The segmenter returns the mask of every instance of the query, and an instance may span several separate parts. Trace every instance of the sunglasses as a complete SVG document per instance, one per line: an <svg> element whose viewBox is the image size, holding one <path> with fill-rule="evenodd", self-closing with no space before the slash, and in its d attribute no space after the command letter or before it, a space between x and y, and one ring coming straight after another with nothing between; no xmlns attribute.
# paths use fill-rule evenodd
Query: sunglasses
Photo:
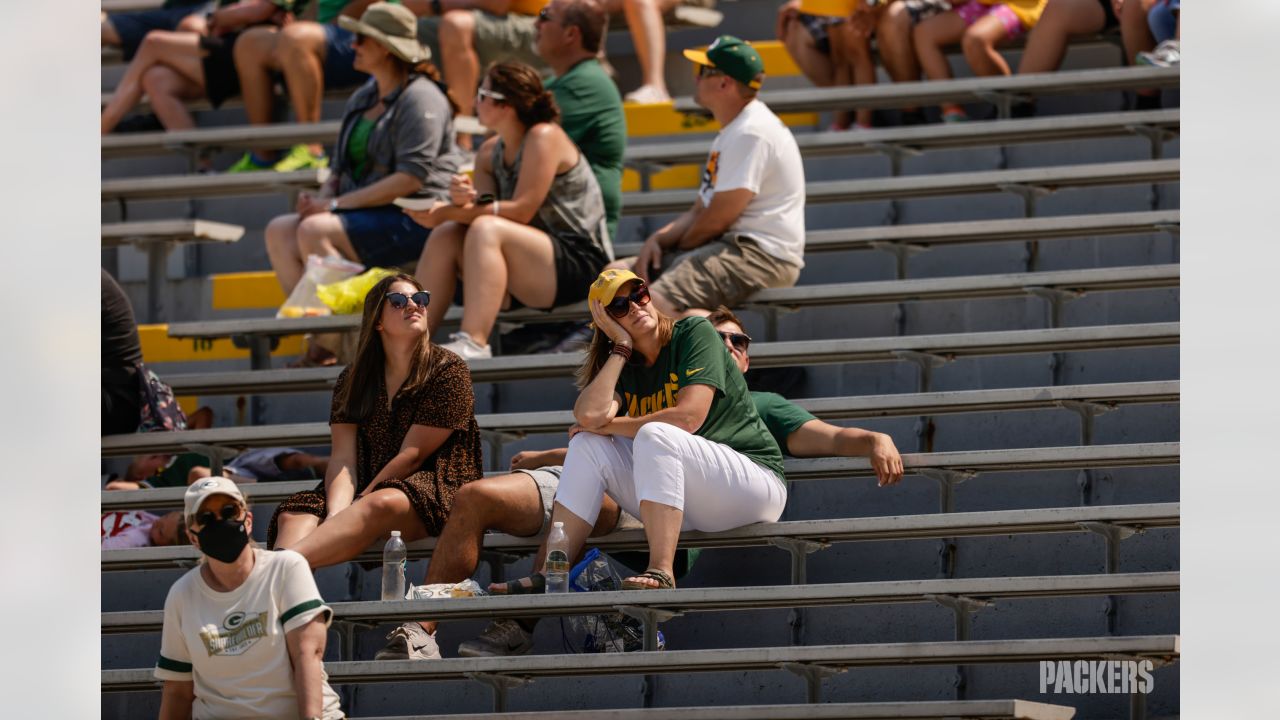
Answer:
<svg viewBox="0 0 1280 720"><path fill-rule="evenodd" d="M207 511L199 513L195 516L195 524L202 528L219 519L226 521L234 519L240 515L241 507L237 504L232 502L222 506L216 514L212 511Z"/></svg>
<svg viewBox="0 0 1280 720"><path fill-rule="evenodd" d="M396 310L403 310L411 299L418 308L425 308L429 305L430 299L430 295L429 291L422 290L409 295L398 292L391 292L386 294L387 302Z"/></svg>
<svg viewBox="0 0 1280 720"><path fill-rule="evenodd" d="M736 349L741 353L746 354L752 340L748 335L741 333L734 333L722 331L717 331L723 340L727 341Z"/></svg>
<svg viewBox="0 0 1280 720"><path fill-rule="evenodd" d="M714 67L706 65L699 65L698 77L707 77L722 76L726 74L724 72Z"/></svg>
<svg viewBox="0 0 1280 720"><path fill-rule="evenodd" d="M550 13L549 5L543 7L538 13L536 17L538 22L549 22L554 20Z"/></svg>
<svg viewBox="0 0 1280 720"><path fill-rule="evenodd" d="M642 284L636 290L629 294L617 297L603 307L607 313L615 319L620 319L627 315L630 310L631 302L641 307L646 306L650 301L650 295L648 287Z"/></svg>
<svg viewBox="0 0 1280 720"><path fill-rule="evenodd" d="M477 89L477 100L485 98L488 98L495 101L502 101L506 99L505 95L499 92L496 92L482 88Z"/></svg>

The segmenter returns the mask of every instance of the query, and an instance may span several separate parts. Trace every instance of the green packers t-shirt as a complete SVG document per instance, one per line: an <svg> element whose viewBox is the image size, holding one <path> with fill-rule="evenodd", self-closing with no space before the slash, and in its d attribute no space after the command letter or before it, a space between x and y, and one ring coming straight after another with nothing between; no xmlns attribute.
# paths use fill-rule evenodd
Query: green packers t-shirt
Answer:
<svg viewBox="0 0 1280 720"><path fill-rule="evenodd" d="M787 446L787 437L806 423L817 418L806 410L775 393L752 391L750 395L758 414L774 438L784 455L792 455Z"/></svg>
<svg viewBox="0 0 1280 720"><path fill-rule="evenodd" d="M621 413L629 417L639 417L677 405L679 391L688 385L703 384L712 386L716 392L703 425L695 431L696 435L728 446L784 479L782 456L778 445L756 411L744 379L717 332L706 318L690 317L676 322L671 340L660 352L653 366L626 365L615 388L622 399Z"/></svg>
<svg viewBox="0 0 1280 720"><path fill-rule="evenodd" d="M621 188L627 130L622 101L616 85L595 57L577 63L563 75L550 80L545 87L552 92L561 111L561 127L585 156L601 189L610 239L615 239L622 201Z"/></svg>

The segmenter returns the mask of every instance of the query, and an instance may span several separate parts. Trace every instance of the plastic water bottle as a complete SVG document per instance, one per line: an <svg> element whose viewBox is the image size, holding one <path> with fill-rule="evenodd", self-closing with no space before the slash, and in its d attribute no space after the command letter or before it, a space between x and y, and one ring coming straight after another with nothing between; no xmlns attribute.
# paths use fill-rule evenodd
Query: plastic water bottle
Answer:
<svg viewBox="0 0 1280 720"><path fill-rule="evenodd" d="M555 522L548 538L548 551L545 565L546 593L569 593L568 580L570 561L568 551L568 539L563 527L563 522Z"/></svg>
<svg viewBox="0 0 1280 720"><path fill-rule="evenodd" d="M401 537L401 531L391 531L391 536L384 547L383 554L382 600L404 600L406 596L405 577L407 562L407 548Z"/></svg>

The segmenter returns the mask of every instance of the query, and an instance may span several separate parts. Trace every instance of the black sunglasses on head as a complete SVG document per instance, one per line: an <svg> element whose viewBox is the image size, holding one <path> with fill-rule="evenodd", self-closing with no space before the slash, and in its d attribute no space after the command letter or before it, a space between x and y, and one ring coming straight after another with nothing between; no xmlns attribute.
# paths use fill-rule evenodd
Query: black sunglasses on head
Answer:
<svg viewBox="0 0 1280 720"><path fill-rule="evenodd" d="M240 506L233 502L222 506L216 514L212 511L207 511L199 513L195 516L196 524L202 528L219 519L224 520L233 520L240 514Z"/></svg>
<svg viewBox="0 0 1280 720"><path fill-rule="evenodd" d="M608 314L616 319L620 319L627 315L630 310L630 304L634 302L638 306L642 307L650 303L650 295L647 285L641 284L636 290L629 294L616 297L604 307Z"/></svg>
<svg viewBox="0 0 1280 720"><path fill-rule="evenodd" d="M399 292L393 292L387 293L386 297L389 304L396 310L403 310L411 299L418 308L425 308L429 305L430 299L430 292L425 290L416 292L411 295L407 295Z"/></svg>
<svg viewBox="0 0 1280 720"><path fill-rule="evenodd" d="M741 333L734 333L722 331L717 332L722 338L722 340L726 340L731 343L734 348L743 353L747 353L749 347L752 340L748 335Z"/></svg>

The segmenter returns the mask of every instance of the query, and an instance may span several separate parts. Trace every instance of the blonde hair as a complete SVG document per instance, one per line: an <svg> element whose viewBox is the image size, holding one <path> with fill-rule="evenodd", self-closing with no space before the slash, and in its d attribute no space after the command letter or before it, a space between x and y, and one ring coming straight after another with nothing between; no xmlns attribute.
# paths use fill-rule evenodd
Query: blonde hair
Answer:
<svg viewBox="0 0 1280 720"><path fill-rule="evenodd" d="M614 343L597 327L594 332L583 363L579 368L576 374L576 387L581 390L587 386L595 377L603 366L612 351ZM654 308L657 318L657 335L660 348L666 346L670 341L673 335L675 319Z"/></svg>

